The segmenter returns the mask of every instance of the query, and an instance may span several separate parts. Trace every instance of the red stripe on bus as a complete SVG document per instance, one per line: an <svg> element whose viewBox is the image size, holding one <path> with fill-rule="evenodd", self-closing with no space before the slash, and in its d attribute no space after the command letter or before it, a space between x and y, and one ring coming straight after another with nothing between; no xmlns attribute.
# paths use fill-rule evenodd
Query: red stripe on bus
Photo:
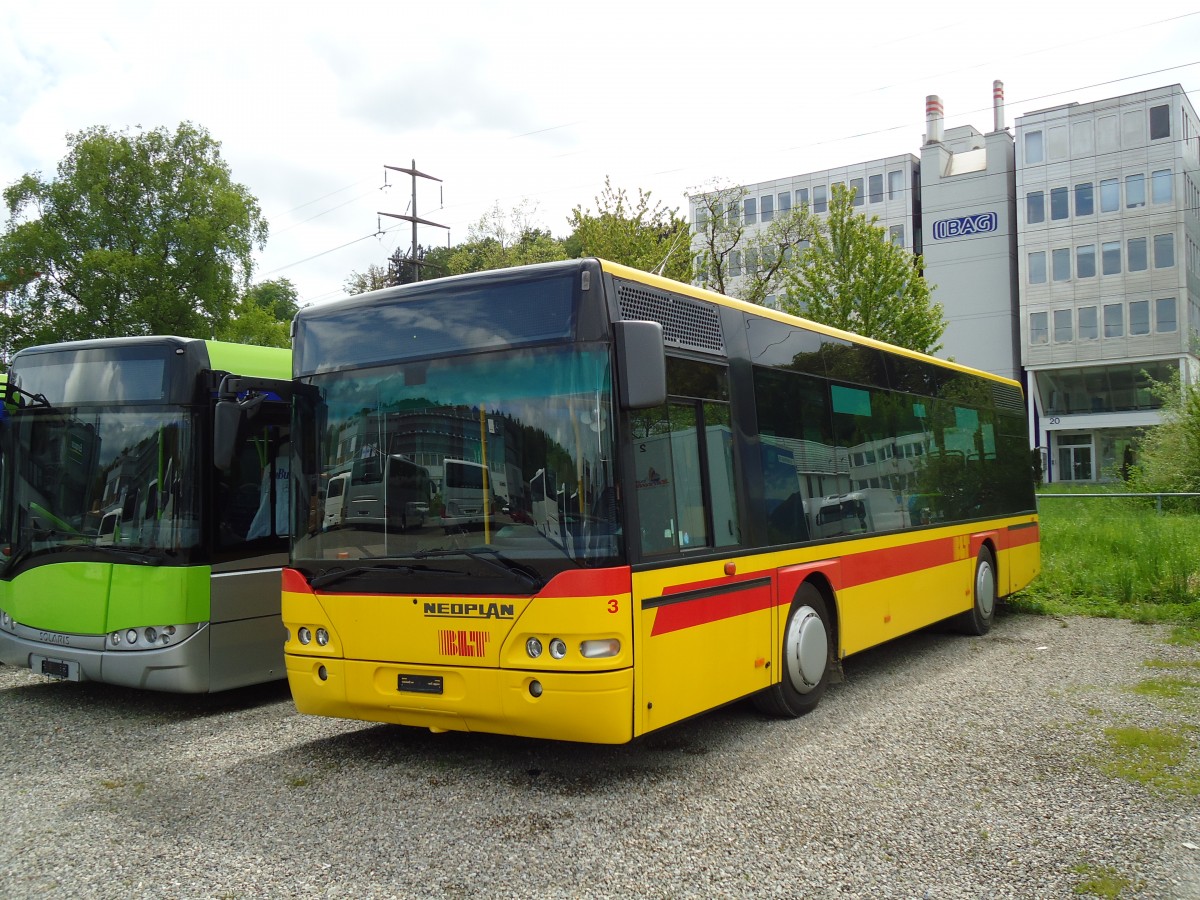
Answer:
<svg viewBox="0 0 1200 900"><path fill-rule="evenodd" d="M772 606L773 591L771 583L763 583L756 586L736 591L736 584L728 586L735 589L727 593L671 603L657 608L651 634L657 636L768 609ZM693 589L696 585L689 585L683 588L676 588L675 593Z"/></svg>
<svg viewBox="0 0 1200 900"><path fill-rule="evenodd" d="M627 566L601 569L585 569L564 571L553 577L536 596L540 598L559 598L621 594L629 594L631 590L631 569Z"/></svg>
<svg viewBox="0 0 1200 900"><path fill-rule="evenodd" d="M905 575L954 562L954 542L952 538L943 538L894 548L888 548L843 556L841 562L842 588L853 587Z"/></svg>
<svg viewBox="0 0 1200 900"><path fill-rule="evenodd" d="M1006 548L1019 547L1039 543L1040 539L1040 527L1037 523L1027 526L1007 529Z"/></svg>

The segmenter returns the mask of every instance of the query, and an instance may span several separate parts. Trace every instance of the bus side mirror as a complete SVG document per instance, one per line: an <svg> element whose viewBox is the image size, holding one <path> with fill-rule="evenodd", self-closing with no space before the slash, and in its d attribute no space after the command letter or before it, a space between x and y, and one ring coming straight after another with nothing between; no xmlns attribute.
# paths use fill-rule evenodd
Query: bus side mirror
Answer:
<svg viewBox="0 0 1200 900"><path fill-rule="evenodd" d="M223 472L231 469L244 420L242 408L236 400L219 400L216 404L214 414L214 438L213 457L214 465Z"/></svg>
<svg viewBox="0 0 1200 900"><path fill-rule="evenodd" d="M622 408L628 410L653 408L665 404L667 396L664 340L661 323L652 321L624 321L613 323L614 339L617 359L619 400Z"/></svg>

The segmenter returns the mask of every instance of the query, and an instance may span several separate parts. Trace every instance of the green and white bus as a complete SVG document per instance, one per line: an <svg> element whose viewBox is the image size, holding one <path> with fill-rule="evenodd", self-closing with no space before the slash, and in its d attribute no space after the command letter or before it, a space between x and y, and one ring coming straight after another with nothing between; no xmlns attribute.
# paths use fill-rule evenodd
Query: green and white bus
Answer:
<svg viewBox="0 0 1200 900"><path fill-rule="evenodd" d="M225 377L290 378L290 351L164 336L79 341L30 348L15 354L8 377L0 436L0 662L61 680L102 682L161 691L196 693L212 692L283 678L283 628L280 618L280 569L287 559L289 402L263 394L237 437L228 469L218 470L213 463L214 411Z"/></svg>

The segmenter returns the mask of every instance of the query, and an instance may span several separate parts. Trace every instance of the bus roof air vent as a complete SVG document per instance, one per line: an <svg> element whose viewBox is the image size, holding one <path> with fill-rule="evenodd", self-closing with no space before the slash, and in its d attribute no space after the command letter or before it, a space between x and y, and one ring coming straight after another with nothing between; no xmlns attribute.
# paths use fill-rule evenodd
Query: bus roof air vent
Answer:
<svg viewBox="0 0 1200 900"><path fill-rule="evenodd" d="M623 320L654 320L662 325L665 344L724 355L725 351L718 309L712 305L676 294L654 289L641 285L617 280L618 300Z"/></svg>

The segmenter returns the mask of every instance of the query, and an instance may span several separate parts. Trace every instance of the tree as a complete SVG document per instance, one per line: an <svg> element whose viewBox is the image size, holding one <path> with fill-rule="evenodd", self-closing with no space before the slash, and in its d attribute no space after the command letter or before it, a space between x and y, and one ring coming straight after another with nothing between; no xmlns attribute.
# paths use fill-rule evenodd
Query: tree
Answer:
<svg viewBox="0 0 1200 900"><path fill-rule="evenodd" d="M1183 386L1177 373L1169 382L1151 382L1150 391L1161 402L1162 422L1144 432L1139 445L1136 465L1131 458L1122 461L1122 473L1132 490L1140 492L1200 492L1200 388L1195 385Z"/></svg>
<svg viewBox="0 0 1200 900"><path fill-rule="evenodd" d="M729 186L714 180L708 190L688 196L696 205L693 246L693 279L699 286L727 295L733 282L733 253L742 241L745 231L741 210L747 190L742 186Z"/></svg>
<svg viewBox="0 0 1200 900"><path fill-rule="evenodd" d="M819 322L928 354L941 349L940 339L946 327L942 306L931 299L931 290L922 274L923 260L892 242L884 229L876 225L877 217L868 218L853 211L853 191L835 184L828 216L813 230L811 245L800 255L796 265L787 268L786 289L780 304L784 310Z"/></svg>
<svg viewBox="0 0 1200 900"><path fill-rule="evenodd" d="M692 275L688 246L689 232L686 220L680 217L677 209L668 209L658 202L651 206L651 193L639 189L636 203L632 203L624 190L612 188L610 179L606 177L604 190L596 199L597 213L577 205L567 220L572 232L563 242L570 258L595 256L645 271L656 272L677 280L688 281Z"/></svg>
<svg viewBox="0 0 1200 900"><path fill-rule="evenodd" d="M130 133L95 127L68 136L68 152L51 181L37 173L26 174L3 192L10 220L0 239L0 271L37 270L41 276L4 290L0 321L0 345L6 354L35 343L75 338L165 333L208 338L227 322L252 269L251 250L264 245L268 229L257 202L245 187L234 182L217 142L203 128L184 121L173 134L164 128Z"/></svg>
<svg viewBox="0 0 1200 900"><path fill-rule="evenodd" d="M249 288L235 307L231 319L215 331L218 339L259 346L290 347L290 325L299 307L297 290L289 279L282 278L263 282Z"/></svg>
<svg viewBox="0 0 1200 900"><path fill-rule="evenodd" d="M553 237L549 231L535 227L531 220L532 211L527 202L523 202L507 213L503 212L498 203L476 223L468 227L468 240L452 248L448 254L437 254L437 263L446 267L446 274L461 274L569 258L561 242Z"/></svg>
<svg viewBox="0 0 1200 900"><path fill-rule="evenodd" d="M757 304L763 304L769 296L778 294L786 287L786 275L801 248L812 241L816 225L806 206L778 213L765 228L753 230L746 228L743 216L744 187L717 187L713 190L690 196L698 204L693 243L693 270L696 282L706 288Z"/></svg>
<svg viewBox="0 0 1200 900"><path fill-rule="evenodd" d="M382 265L370 264L364 273L353 271L344 284L343 290L349 295L356 295L392 286L389 268Z"/></svg>

